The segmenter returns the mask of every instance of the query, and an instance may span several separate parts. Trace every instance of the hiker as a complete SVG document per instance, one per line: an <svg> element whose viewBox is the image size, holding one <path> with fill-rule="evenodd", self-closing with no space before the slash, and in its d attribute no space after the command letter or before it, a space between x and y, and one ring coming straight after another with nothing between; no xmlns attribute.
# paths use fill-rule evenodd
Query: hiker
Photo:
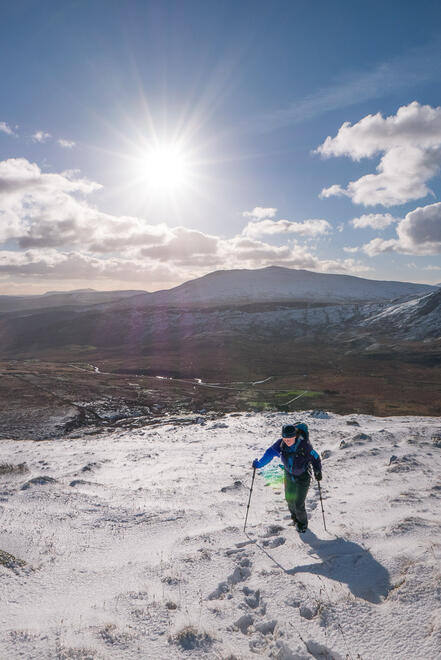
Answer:
<svg viewBox="0 0 441 660"><path fill-rule="evenodd" d="M309 440L309 433L307 425L303 423L297 423L293 425L283 425L282 430L282 437L264 452L262 458L253 460L252 467L258 469L264 467L276 456L282 459L284 471L285 498L293 521L300 533L304 533L308 526L308 521L305 506L305 500L310 485L311 475L311 464L317 481L322 480L321 461L320 456L313 448Z"/></svg>

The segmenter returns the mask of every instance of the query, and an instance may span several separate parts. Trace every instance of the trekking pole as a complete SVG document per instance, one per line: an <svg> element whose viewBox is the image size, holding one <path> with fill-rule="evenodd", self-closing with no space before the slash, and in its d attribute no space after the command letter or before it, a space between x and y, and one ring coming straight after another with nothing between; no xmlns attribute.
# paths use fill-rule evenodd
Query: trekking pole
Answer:
<svg viewBox="0 0 441 660"><path fill-rule="evenodd" d="M320 483L321 482L317 481L318 488L319 490L319 494L321 505L323 519L324 527L324 528L327 533L327 530L325 520L324 510L322 496Z"/></svg>
<svg viewBox="0 0 441 660"><path fill-rule="evenodd" d="M244 526L243 531L245 532L246 525L247 521L250 504L253 487L256 470L256 468L253 468L253 473L252 480L247 508Z"/></svg>

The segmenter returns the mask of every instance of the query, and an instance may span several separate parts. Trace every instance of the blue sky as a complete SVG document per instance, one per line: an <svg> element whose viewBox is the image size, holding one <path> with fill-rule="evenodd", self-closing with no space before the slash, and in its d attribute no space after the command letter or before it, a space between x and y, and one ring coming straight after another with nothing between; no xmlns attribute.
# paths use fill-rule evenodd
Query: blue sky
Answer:
<svg viewBox="0 0 441 660"><path fill-rule="evenodd" d="M150 290L167 287L220 268L256 268L273 265L358 275L371 278L437 283L441 281L441 35L440 2L287 2L236 2L101 0L68 2L18 1L1 6L0 49L2 68L0 119L0 293L40 293L50 289L97 288L139 288Z"/></svg>

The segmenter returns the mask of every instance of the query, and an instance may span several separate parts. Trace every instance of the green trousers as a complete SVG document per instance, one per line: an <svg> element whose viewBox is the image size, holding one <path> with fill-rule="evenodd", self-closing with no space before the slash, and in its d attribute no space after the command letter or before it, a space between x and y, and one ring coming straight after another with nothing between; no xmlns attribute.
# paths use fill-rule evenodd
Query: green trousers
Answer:
<svg viewBox="0 0 441 660"><path fill-rule="evenodd" d="M307 525L307 515L305 505L306 496L310 485L311 477L309 473L307 472L294 479L288 475L285 470L284 482L285 488L285 497L290 511L300 525Z"/></svg>

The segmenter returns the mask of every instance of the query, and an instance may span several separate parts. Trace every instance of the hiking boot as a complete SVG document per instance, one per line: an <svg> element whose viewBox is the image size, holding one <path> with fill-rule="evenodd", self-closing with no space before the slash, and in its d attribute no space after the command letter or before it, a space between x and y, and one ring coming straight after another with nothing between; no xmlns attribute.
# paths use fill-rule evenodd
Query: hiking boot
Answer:
<svg viewBox="0 0 441 660"><path fill-rule="evenodd" d="M297 525L297 521L296 517L294 513L291 513L291 518L294 525Z"/></svg>
<svg viewBox="0 0 441 660"><path fill-rule="evenodd" d="M306 532L308 527L307 523L301 523L297 522L296 526L299 533L304 533Z"/></svg>

